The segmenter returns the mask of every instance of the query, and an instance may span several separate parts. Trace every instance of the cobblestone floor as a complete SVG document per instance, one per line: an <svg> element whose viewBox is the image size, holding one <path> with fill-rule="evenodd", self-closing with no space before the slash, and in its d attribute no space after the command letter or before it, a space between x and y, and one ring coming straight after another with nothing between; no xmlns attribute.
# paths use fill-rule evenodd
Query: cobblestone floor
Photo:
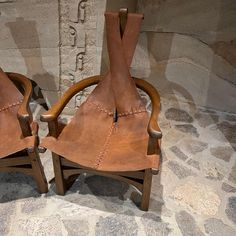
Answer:
<svg viewBox="0 0 236 236"><path fill-rule="evenodd" d="M64 197L55 195L55 186L51 183L49 193L42 195L37 194L34 181L29 177L18 174L0 174L0 235L18 236L25 235L48 235L52 236L69 235L151 235L189 235L236 236L236 115L198 108L188 103L179 103L168 97L162 99L162 109L159 120L163 133L162 149L163 153L163 160L160 174L154 177L153 182L150 208L148 212L141 212L130 199L130 194L134 189L123 183L107 178L95 176L80 176ZM49 181L53 176L53 172L50 153L46 152L41 158ZM42 136L46 133L46 124L40 124ZM38 106L34 108L37 116L42 111Z"/></svg>

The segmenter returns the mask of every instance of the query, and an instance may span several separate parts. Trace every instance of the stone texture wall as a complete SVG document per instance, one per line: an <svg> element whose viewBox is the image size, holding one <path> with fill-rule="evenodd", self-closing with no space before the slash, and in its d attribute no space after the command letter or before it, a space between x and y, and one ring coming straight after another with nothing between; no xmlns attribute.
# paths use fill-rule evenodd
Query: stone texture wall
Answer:
<svg viewBox="0 0 236 236"><path fill-rule="evenodd" d="M143 76L157 87L163 96L169 96L175 99L190 102L194 104L224 111L236 112L236 66L235 62L236 54L236 1L232 0L201 0L197 1L181 0L138 0L138 11L144 13L145 17L142 27L142 32L136 53L136 57L132 66L133 74L137 76Z"/></svg>
<svg viewBox="0 0 236 236"><path fill-rule="evenodd" d="M54 102L57 98L59 87L59 35L58 18L59 20L58 4L58 0L0 0L0 66L6 71L12 71L24 74L38 83L38 85L42 88L44 93L50 97L46 98L49 102L53 97Z"/></svg>
<svg viewBox="0 0 236 236"><path fill-rule="evenodd" d="M59 96L74 83L88 76L99 74L101 62L101 54L103 43L103 34L104 24L103 15L106 5L106 1L86 0L73 0L69 1L65 0L0 0L0 66L6 71L14 71L24 74L36 82L40 87L46 99L47 104L50 106L57 100ZM84 93L79 95L70 101L66 110L67 113L73 110L75 106L80 104Z"/></svg>
<svg viewBox="0 0 236 236"><path fill-rule="evenodd" d="M62 94L73 84L86 77L98 74L100 73L101 56L103 37L104 24L103 18L103 14L105 10L106 1L85 0L73 0L69 2L66 0L60 0L60 7L59 5L60 13L60 65L60 90ZM80 93L69 102L66 111L68 113L73 112L74 108L80 105L84 98L90 93L88 89Z"/></svg>

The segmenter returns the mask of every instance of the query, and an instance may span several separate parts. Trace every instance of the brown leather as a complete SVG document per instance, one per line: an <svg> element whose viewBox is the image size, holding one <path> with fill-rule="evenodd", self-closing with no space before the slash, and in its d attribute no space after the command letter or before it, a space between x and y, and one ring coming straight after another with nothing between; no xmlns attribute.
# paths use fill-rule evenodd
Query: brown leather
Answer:
<svg viewBox="0 0 236 236"><path fill-rule="evenodd" d="M102 81L97 86L84 103L80 107L70 123L66 126L58 137L45 137L41 145L70 160L88 168L105 171L132 171L159 167L159 153L147 155L149 139L147 128L149 116L139 95L134 82L129 73L129 69L137 42L142 18L143 14L128 14L126 27L122 39L120 35L120 25L118 13L105 12L107 40L110 62L110 71ZM114 117L114 113L117 114L117 123Z"/></svg>
<svg viewBox="0 0 236 236"><path fill-rule="evenodd" d="M2 158L22 150L29 147L33 147L35 142L35 136L32 136L24 138L22 136L22 132L17 117L17 112L22 102L23 98L22 94L19 91L2 70L0 67L0 158Z"/></svg>

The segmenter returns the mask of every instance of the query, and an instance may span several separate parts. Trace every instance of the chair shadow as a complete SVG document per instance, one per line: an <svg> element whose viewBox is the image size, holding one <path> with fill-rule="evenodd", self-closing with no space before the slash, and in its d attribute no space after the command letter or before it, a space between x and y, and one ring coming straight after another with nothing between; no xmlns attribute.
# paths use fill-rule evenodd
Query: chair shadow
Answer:
<svg viewBox="0 0 236 236"><path fill-rule="evenodd" d="M45 108L49 108L46 100L42 93L42 89L47 90L53 91L57 91L58 89L55 83L55 76L46 71L43 66L42 55L41 49L40 42L37 30L37 25L36 21L26 20L22 17L17 17L15 21L9 22L5 24L9 29L16 45L24 60L25 66L27 70L26 76L30 78L33 87L33 91L32 100L43 106ZM34 52L32 55L32 51Z"/></svg>
<svg viewBox="0 0 236 236"><path fill-rule="evenodd" d="M79 176L73 185L67 191L64 196L60 196L56 194L56 189L54 181L49 188L49 193L46 195L60 198L65 201L85 207L92 208L97 210L115 213L123 212L124 208L127 208L127 213L130 210L135 212L138 214L145 213L139 209L139 207L141 200L141 195L139 191L132 186L126 183L107 177L96 175L84 174ZM162 202L160 200L156 200L153 195L151 196L150 203L150 207L149 211L161 215ZM160 184L159 192L162 192L163 186ZM161 178L156 178L159 180Z"/></svg>
<svg viewBox="0 0 236 236"><path fill-rule="evenodd" d="M49 192L45 195L48 197L56 197L64 200L65 201L85 207L96 209L102 211L114 213L120 213L129 214L129 210L139 215L146 212L140 210L139 206L141 202L141 193L134 187L124 182L120 181L107 177L97 175L87 174L80 174L77 178L73 185L68 189L64 196L60 196L56 194L56 188L55 184L54 179L49 186ZM151 191L151 195L150 202L149 212L154 212L161 217L162 212L162 208L164 204L162 197L163 193L163 186L161 183L161 167L158 175L153 175L152 189L158 191ZM162 156L161 161L162 163Z"/></svg>
<svg viewBox="0 0 236 236"><path fill-rule="evenodd" d="M29 176L19 173L0 173L0 203L5 203L14 201L33 197L34 198L38 198L42 195L38 193L36 183L33 177Z"/></svg>

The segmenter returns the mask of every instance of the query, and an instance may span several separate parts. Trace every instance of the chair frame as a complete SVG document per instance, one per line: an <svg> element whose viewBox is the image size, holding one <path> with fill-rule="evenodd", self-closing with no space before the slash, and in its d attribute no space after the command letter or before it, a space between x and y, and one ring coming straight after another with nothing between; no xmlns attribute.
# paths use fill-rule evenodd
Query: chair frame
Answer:
<svg viewBox="0 0 236 236"><path fill-rule="evenodd" d="M34 135L36 136L36 140L33 147L23 150L0 159L0 172L18 172L26 174L31 176L36 180L37 188L39 193L44 193L48 192L48 186L39 155L38 150L39 139L38 136L38 123L32 123L32 114L30 110L29 104L32 94L32 84L28 78L20 74L9 72L6 73L9 78L23 94L23 101L18 111L17 116L22 132L22 137L25 137Z"/></svg>
<svg viewBox="0 0 236 236"><path fill-rule="evenodd" d="M152 176L158 174L158 169L147 169L136 171L117 172L99 171L82 166L76 163L72 162L57 154L52 151L52 156L55 176L56 190L58 195L64 195L65 193L71 186L79 175L83 173L90 173L105 176L125 182L134 186L142 193L141 205L140 206L141 210L147 211L149 207L152 180ZM66 105L74 95L88 87L96 84L105 77L101 76L93 76L85 79L75 84L67 90L58 102L52 106L50 110L41 115L41 121L48 122L49 131L49 135L57 138L62 130L59 126L58 117L61 113ZM152 103L152 110L147 129L149 136L149 141L147 153L148 154L160 153L160 148L158 143L158 139L161 139L162 135L161 131L157 123L157 120L160 109L160 98L158 93L152 85L142 79L134 78L136 86L148 94Z"/></svg>

